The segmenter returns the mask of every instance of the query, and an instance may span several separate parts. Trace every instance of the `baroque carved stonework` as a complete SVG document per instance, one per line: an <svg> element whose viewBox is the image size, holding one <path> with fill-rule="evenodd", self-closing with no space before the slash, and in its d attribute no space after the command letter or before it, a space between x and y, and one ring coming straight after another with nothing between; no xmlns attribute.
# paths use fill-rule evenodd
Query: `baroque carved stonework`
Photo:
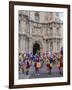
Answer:
<svg viewBox="0 0 72 90"><path fill-rule="evenodd" d="M36 41L39 40L40 40L40 41L42 44L44 51L47 51L48 49L48 53L50 49L52 46L52 50L55 50L53 51L58 52L62 46L63 45L62 43L63 35L62 37L63 33L63 27L62 29L63 25L63 21L60 20L59 13L49 12L43 12L27 11L23 11L23 10L21 11L20 9L19 14L19 31L20 37L22 34L22 36L27 38L26 41L27 43L24 45L29 46L27 52L28 51L31 51L31 53L33 49L32 48L32 44L36 39ZM28 48L23 47L26 48L23 50L25 50ZM36 12L36 16L34 16L35 14ZM22 43L21 46L23 46ZM21 48L20 45L19 48ZM22 39L21 37L20 40ZM21 43L20 41L19 43Z"/></svg>

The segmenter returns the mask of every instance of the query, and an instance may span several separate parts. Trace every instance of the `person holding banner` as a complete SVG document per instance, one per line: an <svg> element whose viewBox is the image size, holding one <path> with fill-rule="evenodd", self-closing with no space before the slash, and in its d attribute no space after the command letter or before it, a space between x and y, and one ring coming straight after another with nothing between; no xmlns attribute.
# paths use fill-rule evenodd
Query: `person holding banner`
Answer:
<svg viewBox="0 0 72 90"><path fill-rule="evenodd" d="M35 72L38 76L39 74L39 70L41 66L40 59L40 52L38 50L36 54L35 57L36 55L35 62Z"/></svg>
<svg viewBox="0 0 72 90"><path fill-rule="evenodd" d="M60 74L62 74L61 70L63 67L63 49L61 47L61 51L60 54L61 52L60 59L60 64L59 71L60 69Z"/></svg>
<svg viewBox="0 0 72 90"><path fill-rule="evenodd" d="M63 48L62 46L60 53L60 58L59 69L60 74L62 74L63 62Z"/></svg>
<svg viewBox="0 0 72 90"><path fill-rule="evenodd" d="M46 65L47 67L48 73L52 73L51 72L52 67L51 66L49 56L46 61Z"/></svg>
<svg viewBox="0 0 72 90"><path fill-rule="evenodd" d="M29 74L30 64L29 60L27 60L26 69L26 75L28 75Z"/></svg>
<svg viewBox="0 0 72 90"><path fill-rule="evenodd" d="M38 61L36 61L35 64L35 72L37 75L41 75L39 73L40 66L41 68L41 63Z"/></svg>
<svg viewBox="0 0 72 90"><path fill-rule="evenodd" d="M52 58L52 48L50 48L50 53L49 64L48 62L47 67L49 68L49 72L51 75L52 63L53 59Z"/></svg>

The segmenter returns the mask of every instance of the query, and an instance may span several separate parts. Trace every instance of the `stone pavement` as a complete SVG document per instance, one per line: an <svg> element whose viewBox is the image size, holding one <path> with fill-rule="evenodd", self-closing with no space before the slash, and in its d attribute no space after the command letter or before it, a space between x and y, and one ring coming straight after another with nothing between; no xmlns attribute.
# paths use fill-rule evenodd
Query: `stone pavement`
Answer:
<svg viewBox="0 0 72 90"><path fill-rule="evenodd" d="M42 65L44 66L39 70L39 75L35 73L35 69L34 66L31 66L30 71L29 69L29 74L27 76L25 72L24 74L21 72L19 72L19 79L23 79L36 78L46 78L50 77L48 78L53 77L62 77L63 75L62 73L61 75L57 67L53 67L51 71L51 72L50 74L48 70L47 72L47 68L46 65ZM61 68L61 72L64 72L62 70Z"/></svg>

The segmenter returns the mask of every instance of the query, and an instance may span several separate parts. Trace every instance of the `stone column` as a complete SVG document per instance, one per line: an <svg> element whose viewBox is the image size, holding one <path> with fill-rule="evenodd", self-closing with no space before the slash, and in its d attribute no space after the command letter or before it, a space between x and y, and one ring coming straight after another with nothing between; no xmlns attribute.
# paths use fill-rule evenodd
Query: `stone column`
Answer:
<svg viewBox="0 0 72 90"><path fill-rule="evenodd" d="M46 52L48 52L48 41L46 41Z"/></svg>
<svg viewBox="0 0 72 90"><path fill-rule="evenodd" d="M25 29L24 25L24 21L22 20L20 24L20 32L23 33L24 31L24 27Z"/></svg>
<svg viewBox="0 0 72 90"><path fill-rule="evenodd" d="M27 26L26 23L26 19L23 17L22 16L20 23L20 31L21 33L25 33L26 31Z"/></svg>
<svg viewBox="0 0 72 90"><path fill-rule="evenodd" d="M20 34L20 39L19 46L19 50L22 54L22 36Z"/></svg>
<svg viewBox="0 0 72 90"><path fill-rule="evenodd" d="M20 52L24 53L25 51L25 38L22 34L20 40Z"/></svg>
<svg viewBox="0 0 72 90"><path fill-rule="evenodd" d="M48 43L49 46L48 47L48 51L50 54L50 40Z"/></svg>
<svg viewBox="0 0 72 90"><path fill-rule="evenodd" d="M56 37L56 32L57 34L56 28L57 27L53 27L53 36Z"/></svg>
<svg viewBox="0 0 72 90"><path fill-rule="evenodd" d="M47 46L45 38L44 40L43 47L44 45L43 51L46 52L47 48L46 49Z"/></svg>
<svg viewBox="0 0 72 90"><path fill-rule="evenodd" d="M25 45L26 41L26 37L24 35L23 40L23 45L22 45L24 53L26 50L26 45L25 47L26 43Z"/></svg>
<svg viewBox="0 0 72 90"><path fill-rule="evenodd" d="M30 36L32 36L32 22L30 22L30 27L29 25L30 32Z"/></svg>
<svg viewBox="0 0 72 90"><path fill-rule="evenodd" d="M32 52L32 38L29 38L29 52Z"/></svg>
<svg viewBox="0 0 72 90"><path fill-rule="evenodd" d="M49 41L47 41L47 50L49 53Z"/></svg>
<svg viewBox="0 0 72 90"><path fill-rule="evenodd" d="M53 52L55 53L57 51L57 47L55 39L53 42Z"/></svg>
<svg viewBox="0 0 72 90"><path fill-rule="evenodd" d="M25 44L26 52L29 52L29 40L27 36Z"/></svg>
<svg viewBox="0 0 72 90"><path fill-rule="evenodd" d="M19 34L19 37L18 48L20 54L20 48L21 38Z"/></svg>
<svg viewBox="0 0 72 90"><path fill-rule="evenodd" d="M60 50L62 46L63 48L63 39L61 39L60 42Z"/></svg>
<svg viewBox="0 0 72 90"><path fill-rule="evenodd" d="M32 38L32 30L33 26L32 28L32 22L30 22L29 25L30 25L29 28L30 32L29 43L29 52L30 52L34 51L32 49L32 41L33 43Z"/></svg>

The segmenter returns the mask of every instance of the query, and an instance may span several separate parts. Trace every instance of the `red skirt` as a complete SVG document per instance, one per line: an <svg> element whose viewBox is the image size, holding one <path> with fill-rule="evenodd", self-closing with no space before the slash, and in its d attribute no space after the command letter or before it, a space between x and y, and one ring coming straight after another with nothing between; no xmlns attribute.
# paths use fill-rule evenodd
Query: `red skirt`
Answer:
<svg viewBox="0 0 72 90"><path fill-rule="evenodd" d="M63 63L60 63L60 67L63 67Z"/></svg>
<svg viewBox="0 0 72 90"><path fill-rule="evenodd" d="M51 68L50 64L47 64L47 68L51 69Z"/></svg>

